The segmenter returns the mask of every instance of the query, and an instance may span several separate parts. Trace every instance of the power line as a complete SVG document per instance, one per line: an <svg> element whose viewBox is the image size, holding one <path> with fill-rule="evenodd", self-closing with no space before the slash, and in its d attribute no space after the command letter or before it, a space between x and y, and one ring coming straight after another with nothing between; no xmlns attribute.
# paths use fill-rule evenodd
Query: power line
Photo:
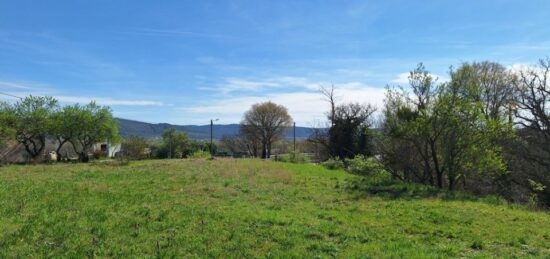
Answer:
<svg viewBox="0 0 550 259"><path fill-rule="evenodd" d="M3 95L16 98L20 99L24 99L21 97L10 94L2 92L0 92L1 95Z"/></svg>

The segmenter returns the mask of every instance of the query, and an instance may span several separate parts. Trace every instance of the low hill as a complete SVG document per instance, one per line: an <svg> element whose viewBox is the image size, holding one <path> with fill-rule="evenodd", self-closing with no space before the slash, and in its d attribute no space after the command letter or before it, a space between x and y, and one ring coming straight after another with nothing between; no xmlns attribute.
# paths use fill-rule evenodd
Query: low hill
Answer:
<svg viewBox="0 0 550 259"><path fill-rule="evenodd" d="M377 180L353 175L339 170L332 171L316 165L283 163L255 160L216 159L212 160L164 160L132 162L128 165L103 161L92 164L65 164L0 167L0 258L32 258L36 257L71 258L95 257L134 258L187 258L191 257L234 258L272 257L277 258L511 258L546 257L550 254L550 215L545 212L530 211L518 206L511 206L493 198L479 198L457 193L447 193L424 186Z"/></svg>
<svg viewBox="0 0 550 259"><path fill-rule="evenodd" d="M210 139L210 125L175 125L164 123L155 124L131 120L119 118L117 118L120 128L120 132L123 137L136 136L147 138L159 138L164 130L167 128L173 128L178 131L186 132L192 139ZM239 124L229 124L225 125L215 124L213 132L213 138L218 139L226 135L236 135L239 131ZM296 135L297 139L305 139L309 137L313 129L306 127L296 127ZM286 135L286 139L290 139L294 136L292 130L289 130Z"/></svg>

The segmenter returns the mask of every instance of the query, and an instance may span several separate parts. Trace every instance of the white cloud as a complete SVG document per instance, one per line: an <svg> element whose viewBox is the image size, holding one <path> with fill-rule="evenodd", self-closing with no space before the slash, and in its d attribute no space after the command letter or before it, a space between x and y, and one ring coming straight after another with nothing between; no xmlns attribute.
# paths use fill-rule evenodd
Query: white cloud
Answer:
<svg viewBox="0 0 550 259"><path fill-rule="evenodd" d="M37 90L45 88L45 86L43 85L38 85L34 83L22 82L4 81L0 81L0 88L3 89L18 89L33 90Z"/></svg>
<svg viewBox="0 0 550 259"><path fill-rule="evenodd" d="M11 101L16 101L19 97L23 98L30 95L37 96L51 96L63 103L76 103L85 104L95 100L96 104L111 106L162 106L163 102L148 100L131 100L117 99L109 97L70 96L62 95L58 95L47 85L35 82L17 81L0 81L0 100Z"/></svg>
<svg viewBox="0 0 550 259"><path fill-rule="evenodd" d="M403 84L407 84L409 83L409 79L408 78L410 74L407 72L405 73L400 73L400 74L396 76L397 77L391 80L392 83Z"/></svg>
<svg viewBox="0 0 550 259"><path fill-rule="evenodd" d="M71 96L53 96L59 101L65 103L76 103L85 104L94 101L99 105L116 106L162 106L163 104L162 102L146 100L127 100L115 99L107 97L108 98L98 97L93 97Z"/></svg>
<svg viewBox="0 0 550 259"><path fill-rule="evenodd" d="M329 83L323 82L314 82L302 77L281 76L283 77L273 77L261 80L252 80L240 78L225 78L224 82L214 87L200 87L199 89L203 90L218 91L224 94L227 94L235 92L248 92L252 91L257 92L279 88L302 88L312 90L317 90L322 85L326 85Z"/></svg>
<svg viewBox="0 0 550 259"><path fill-rule="evenodd" d="M316 91L303 91L280 93L271 93L263 95L254 95L226 98L210 101L212 102L182 108L182 110L201 121L205 118L220 118L222 123L234 123L240 121L244 112L248 110L252 104L261 102L270 101L284 106L288 108L290 114L299 125L309 125L315 121L324 121L326 112L329 108L328 104L323 99L322 95ZM386 89L367 86L359 82L350 82L337 85L337 101L340 103L352 102L365 103L369 103L380 108L382 107Z"/></svg>
<svg viewBox="0 0 550 259"><path fill-rule="evenodd" d="M393 78L390 82L402 85L407 85L409 84L409 80L410 72L404 72L406 73L402 73L398 74L394 79ZM448 82L449 80L447 77L441 76L434 74L430 74L433 78L437 79L437 82L442 83Z"/></svg>

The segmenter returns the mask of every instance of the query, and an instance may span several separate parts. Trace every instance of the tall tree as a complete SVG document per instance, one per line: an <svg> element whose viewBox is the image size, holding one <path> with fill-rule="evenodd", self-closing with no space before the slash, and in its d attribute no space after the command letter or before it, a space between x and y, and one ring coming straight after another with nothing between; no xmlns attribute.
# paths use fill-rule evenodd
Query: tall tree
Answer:
<svg viewBox="0 0 550 259"><path fill-rule="evenodd" d="M15 132L13 128L16 118L14 114L13 110L8 103L4 102L0 102L0 148L4 145L6 141L14 136Z"/></svg>
<svg viewBox="0 0 550 259"><path fill-rule="evenodd" d="M163 131L162 137L164 145L167 151L167 158L182 158L187 155L190 151L190 141L186 133L177 131L172 128L168 128Z"/></svg>
<svg viewBox="0 0 550 259"><path fill-rule="evenodd" d="M291 126L292 120L285 107L268 101L263 103L254 104L245 114L240 126L245 135L258 139L261 144L262 150L261 155L264 159L270 157L273 143L279 139L282 138L286 130Z"/></svg>
<svg viewBox="0 0 550 259"><path fill-rule="evenodd" d="M515 122L520 126L518 130L522 141L512 147L515 157L515 162L519 165L514 172L514 180L537 195L540 203L550 206L550 92L550 58L540 59L537 66L526 68L517 72L518 79L516 83L516 87L518 98ZM533 186L540 186L536 188Z"/></svg>
<svg viewBox="0 0 550 259"><path fill-rule="evenodd" d="M331 109L327 113L328 124L326 128L315 128L307 140L323 151L318 152L320 157L337 157L341 159L351 158L358 154L368 155L373 153L370 149L370 133L369 128L371 125L371 120L372 114L376 111L375 107L368 104L364 105L356 103L337 104L336 88L333 84L330 88L321 87L319 91L323 97L323 99L329 103Z"/></svg>
<svg viewBox="0 0 550 259"><path fill-rule="evenodd" d="M550 84L549 80L550 74L550 58L541 59L538 66L534 68L530 68L519 72L519 80L516 87L518 91L519 95L518 109L516 115L519 118L518 123L525 128L527 128L539 133L546 142L550 141ZM550 146L547 146L548 150L550 151Z"/></svg>
<svg viewBox="0 0 550 259"><path fill-rule="evenodd" d="M369 120L376 109L370 105L363 105L356 103L337 105L334 112L329 118L332 122L332 126L329 130L329 145L332 155L339 157L340 159L351 158L359 154L366 154L367 140L367 136L366 134L371 122Z"/></svg>
<svg viewBox="0 0 550 259"><path fill-rule="evenodd" d="M87 112L81 105L75 104L76 105L65 106L61 109L57 109L52 115L51 126L51 134L57 141L56 154L57 152L57 159L60 160L61 158L61 150L66 143L70 143L77 136L81 133L80 131L84 129L81 125L82 120L85 118Z"/></svg>
<svg viewBox="0 0 550 259"><path fill-rule="evenodd" d="M483 113L483 102L476 97L480 90L479 82L472 71L472 67L464 66L455 71L451 71L451 82L444 84L435 84L435 81L421 63L409 76L412 95L402 88L400 93L391 93L386 101L386 114L385 132L389 133L390 141L395 140L398 144L390 146L389 152L399 151L403 148L412 148L417 155L398 162L401 166L389 165L391 168L411 171L422 182L426 181L441 188L447 186L451 191L455 188L458 180L463 179L470 173L480 173L488 171L499 173L503 172L505 167L500 152L500 148L494 140L508 131L509 127L500 120L491 120ZM398 154L386 154L385 158L391 158Z"/></svg>
<svg viewBox="0 0 550 259"><path fill-rule="evenodd" d="M88 153L93 145L99 142L107 141L113 143L117 143L120 139L118 128L118 123L113 117L110 107L98 106L94 101L89 104L79 108L83 110L78 112L79 123L76 129L76 136L69 139L75 151L79 155L79 159L83 162L87 162L89 159Z"/></svg>
<svg viewBox="0 0 550 259"><path fill-rule="evenodd" d="M52 115L57 105L57 101L51 97L41 97L29 96L18 102L13 105L13 112L15 119L13 126L16 133L16 140L24 146L27 152L33 160L43 153L46 143L46 138L50 131Z"/></svg>

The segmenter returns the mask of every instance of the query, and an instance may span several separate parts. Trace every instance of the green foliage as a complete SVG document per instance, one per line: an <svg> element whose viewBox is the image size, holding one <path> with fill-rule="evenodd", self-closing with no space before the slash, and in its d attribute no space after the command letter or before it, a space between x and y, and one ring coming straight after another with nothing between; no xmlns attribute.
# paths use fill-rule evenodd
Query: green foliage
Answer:
<svg viewBox="0 0 550 259"><path fill-rule="evenodd" d="M353 174L372 177L383 178L389 178L390 175L388 173L384 168L385 167L374 158L370 157L366 157L362 155L358 155L353 158L346 160L347 166L346 170Z"/></svg>
<svg viewBox="0 0 550 259"><path fill-rule="evenodd" d="M194 152L189 155L189 158L197 159L202 158L210 158L211 156L210 152L201 150L199 150Z"/></svg>
<svg viewBox="0 0 550 259"><path fill-rule="evenodd" d="M278 155L277 158L278 161L292 163L305 163L309 162L309 157L305 154L298 152L291 152L287 154Z"/></svg>
<svg viewBox="0 0 550 259"><path fill-rule="evenodd" d="M371 123L370 119L375 110L374 106L355 103L349 103L336 106L333 115L329 114L332 125L328 133L330 150L332 155L340 158L341 159L353 157L356 154L361 154L365 155L372 152L370 144L371 140L371 136L368 129Z"/></svg>
<svg viewBox="0 0 550 259"><path fill-rule="evenodd" d="M14 104L11 109L10 109L13 115L12 126L15 131L17 141L24 145L25 149L32 158L35 159L41 154L45 147L46 136L50 133L50 129L52 121L52 115L57 106L57 101L51 97L41 97L29 96Z"/></svg>
<svg viewBox="0 0 550 259"><path fill-rule="evenodd" d="M22 144L29 155L35 160L44 150L47 137L54 137L58 142L57 153L66 142L70 142L74 149L79 155L82 161L87 160L88 153L92 145L98 142L108 141L114 143L119 142L118 126L112 115L110 108L106 107L98 106L93 102L85 106L77 105L59 107L57 100L51 97L41 97L29 96L13 104L0 103L0 137L4 135L15 134L15 140Z"/></svg>
<svg viewBox="0 0 550 259"><path fill-rule="evenodd" d="M334 158L329 158L329 159L321 163L322 166L330 170L344 169L345 167L345 166L342 160Z"/></svg>
<svg viewBox="0 0 550 259"><path fill-rule="evenodd" d="M472 67L466 64L455 71L451 71L451 82L442 84L436 84L434 79L421 63L410 75L409 79L412 90L412 97L405 90L397 91L389 90L385 111L385 129L386 137L383 143L383 159L393 172L403 172L398 177L404 179L414 179L423 183L428 183L442 188L446 185L451 190L455 189L458 180L467 178L470 174L483 174L494 176L500 176L506 172L506 167L498 142L512 135L511 125L498 116L492 117L484 113L484 104L480 95L482 91L481 86Z"/></svg>
<svg viewBox="0 0 550 259"><path fill-rule="evenodd" d="M310 164L277 163L268 161L219 159L212 161L202 160L153 160L135 161L125 166L106 161L84 164L65 164L0 167L0 258L25 257L107 257L130 258L142 257L181 258L191 257L238 258L272 257L277 258L360 258L368 256L375 258L442 258L543 257L547 256L550 225L548 213L529 211L522 208L491 204L460 196L460 192L448 192L429 186L391 181L372 182L370 178L329 170Z"/></svg>
<svg viewBox="0 0 550 259"><path fill-rule="evenodd" d="M10 139L14 138L15 134L15 129L13 129L15 118L13 111L9 105L9 104L4 102L0 102L0 148Z"/></svg>
<svg viewBox="0 0 550 259"><path fill-rule="evenodd" d="M262 144L261 153L262 151L261 157L264 159L270 158L272 148L275 142L283 137L285 133L291 125L292 119L288 112L287 108L281 105L276 104L270 101L254 104L244 115L243 120L241 123L241 132L248 142L253 143L256 148L260 142Z"/></svg>
<svg viewBox="0 0 550 259"><path fill-rule="evenodd" d="M122 142L122 152L123 150L125 156L129 159L136 160L146 159L148 154L146 154L147 149L149 146L147 142L144 138L135 136L130 136Z"/></svg>
<svg viewBox="0 0 550 259"><path fill-rule="evenodd" d="M166 128L162 135L163 145L164 150L163 155L168 158L183 158L188 156L192 151L190 148L191 146L191 141L185 132L176 131L172 128Z"/></svg>
<svg viewBox="0 0 550 259"><path fill-rule="evenodd" d="M484 244L482 240L474 240L474 241L471 245L470 247L473 249L480 250L482 250L484 246Z"/></svg>
<svg viewBox="0 0 550 259"><path fill-rule="evenodd" d="M85 115L85 111L83 107L77 104L75 105L68 105L54 111L50 124L50 135L54 137L58 141L58 145L56 151L58 154L58 159L62 159L59 153L62 147L67 143L75 140L82 132L83 126L82 128L81 122Z"/></svg>
<svg viewBox="0 0 550 259"><path fill-rule="evenodd" d="M79 117L78 124L74 129L77 134L70 141L76 151L79 155L80 160L84 162L88 162L88 153L93 144L104 142L117 143L121 141L121 138L118 132L118 123L113 117L110 107L99 106L93 102L85 106L76 105L69 109L74 110L74 116Z"/></svg>

